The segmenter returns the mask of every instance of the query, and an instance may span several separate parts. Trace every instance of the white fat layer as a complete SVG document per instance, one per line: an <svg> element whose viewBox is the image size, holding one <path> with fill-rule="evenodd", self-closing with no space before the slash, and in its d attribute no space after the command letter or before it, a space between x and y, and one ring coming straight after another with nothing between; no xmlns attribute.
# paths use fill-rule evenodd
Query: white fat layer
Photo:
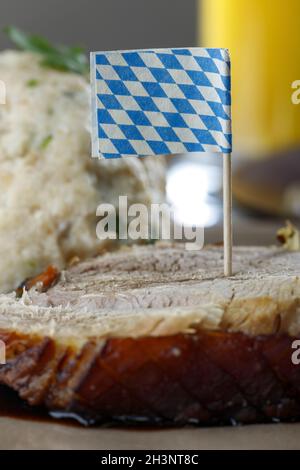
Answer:
<svg viewBox="0 0 300 470"><path fill-rule="evenodd" d="M238 247L234 249L233 265L235 274L229 278L223 277L223 248L209 247L198 252L184 251L184 245L156 246L145 247L137 247L103 255L78 264L66 271L57 284L44 293L34 290L24 293L22 299L17 300L14 294L0 296L0 329L17 331L22 333L54 337L57 341L81 344L90 338L158 336L175 334L180 332L191 333L196 329L241 332L251 335L286 333L294 337L300 333L300 252L293 253L277 248Z"/></svg>

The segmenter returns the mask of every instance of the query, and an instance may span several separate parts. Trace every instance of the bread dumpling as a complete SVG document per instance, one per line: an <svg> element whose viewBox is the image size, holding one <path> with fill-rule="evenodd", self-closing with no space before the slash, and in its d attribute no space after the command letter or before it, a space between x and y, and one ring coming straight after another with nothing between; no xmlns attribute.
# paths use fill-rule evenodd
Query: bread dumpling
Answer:
<svg viewBox="0 0 300 470"><path fill-rule="evenodd" d="M108 161L91 159L89 123L90 113L89 78L66 72L61 72L41 66L39 56L28 52L6 51L0 54L0 78L6 88L6 104L0 104L0 258L1 262L0 281L0 292L5 292L14 288L27 277L39 272L51 263L60 268L74 255L81 257L97 252L102 243L96 236L96 207L104 202L118 203L119 194L128 196L128 203L140 202L148 205L164 199L164 158L134 158Z"/></svg>

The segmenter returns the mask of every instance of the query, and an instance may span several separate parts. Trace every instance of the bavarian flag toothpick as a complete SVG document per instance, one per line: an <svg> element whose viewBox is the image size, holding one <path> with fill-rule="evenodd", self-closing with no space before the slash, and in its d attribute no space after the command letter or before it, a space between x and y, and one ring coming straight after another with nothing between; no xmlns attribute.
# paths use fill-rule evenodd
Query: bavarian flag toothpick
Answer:
<svg viewBox="0 0 300 470"><path fill-rule="evenodd" d="M224 246L224 275L232 275L231 183L231 152L232 148L231 117L230 62L228 51L224 49L208 48L175 48L168 49L92 52L91 57L92 127L92 156L102 158L136 157L197 152L222 153L223 159Z"/></svg>

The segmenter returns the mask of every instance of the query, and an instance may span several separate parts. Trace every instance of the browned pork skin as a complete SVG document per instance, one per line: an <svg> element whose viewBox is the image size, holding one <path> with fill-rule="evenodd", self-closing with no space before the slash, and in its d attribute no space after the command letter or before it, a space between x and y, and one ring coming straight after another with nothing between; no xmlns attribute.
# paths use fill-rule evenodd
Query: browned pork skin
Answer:
<svg viewBox="0 0 300 470"><path fill-rule="evenodd" d="M291 363L291 344L294 339L286 335L261 336L252 338L240 333L210 332L199 332L191 335L181 334L165 337L111 339L104 342L91 341L85 344L81 351L75 355L73 351L59 346L51 339L23 337L1 331L0 337L7 345L8 363L0 368L0 382L16 390L23 399L33 406L45 406L50 412L62 412L66 416L75 416L87 424L117 421L168 424L183 424L192 423L205 425L300 420L300 368Z"/></svg>

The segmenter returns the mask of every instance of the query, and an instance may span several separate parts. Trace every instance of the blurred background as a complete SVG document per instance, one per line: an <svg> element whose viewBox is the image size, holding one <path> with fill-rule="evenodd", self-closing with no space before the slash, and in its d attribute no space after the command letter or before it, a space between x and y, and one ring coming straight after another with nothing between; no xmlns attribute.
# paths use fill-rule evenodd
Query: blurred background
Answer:
<svg viewBox="0 0 300 470"><path fill-rule="evenodd" d="M12 24L26 31L41 34L56 43L83 46L87 51L98 50L178 46L229 47L232 63L234 167L234 238L236 243L255 244L274 243L276 230L287 216L297 223L300 212L300 107L291 103L292 82L300 78L300 49L299 45L300 17L300 0L289 0L286 5L280 0L152 0L148 2L139 0L75 0L62 2L58 0L1 0L0 27ZM187 224L197 224L206 226L206 242L214 242L222 239L222 211L221 200L222 178L222 157L217 155L201 155L191 154L168 159L167 197L176 208L177 219ZM0 49L12 46L5 34L0 32Z"/></svg>
<svg viewBox="0 0 300 470"><path fill-rule="evenodd" d="M54 42L81 45L88 51L101 49L105 50L117 49L179 46L183 44L197 45L197 20L196 16L197 6L197 0L189 0L185 2L181 0L151 0L151 2L136 0L67 0L63 2L59 0L1 0L1 13L0 18L1 26L13 24L22 29L44 35ZM0 40L1 48L9 46L9 41L1 31Z"/></svg>

